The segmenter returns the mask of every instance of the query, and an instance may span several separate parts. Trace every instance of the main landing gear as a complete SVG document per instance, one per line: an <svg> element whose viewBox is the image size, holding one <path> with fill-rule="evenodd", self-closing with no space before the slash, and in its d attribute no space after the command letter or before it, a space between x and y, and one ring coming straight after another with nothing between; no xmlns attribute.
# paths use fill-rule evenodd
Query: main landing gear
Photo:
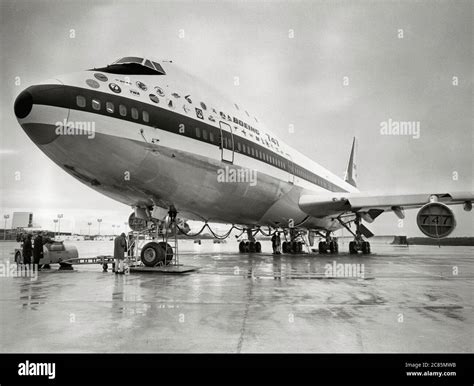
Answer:
<svg viewBox="0 0 474 386"><path fill-rule="evenodd" d="M328 231L324 237L325 237L325 241L320 241L318 245L318 250L319 254L338 254L339 250L339 248L338 243L336 238L331 236L331 232Z"/></svg>
<svg viewBox="0 0 474 386"><path fill-rule="evenodd" d="M285 253L292 253L294 254L303 253L303 247L304 243L301 240L300 234L293 228L290 228L289 231L290 241L284 241L282 244L282 252ZM285 239L286 237L286 232L285 234Z"/></svg>
<svg viewBox="0 0 474 386"><path fill-rule="evenodd" d="M364 240L362 236L370 237L374 235L361 223L361 219L359 214L356 214L356 218L355 218L354 222L356 226L356 230L355 234L342 220L338 219L341 224L354 236L354 241L349 242L349 254L357 254L358 252L362 252L362 254L371 254L371 247L369 242Z"/></svg>
<svg viewBox="0 0 474 386"><path fill-rule="evenodd" d="M252 233L252 229L246 229L247 235L248 240L242 240L239 244L239 252L242 253L261 253L262 249L261 247L261 243L255 240L254 234Z"/></svg>

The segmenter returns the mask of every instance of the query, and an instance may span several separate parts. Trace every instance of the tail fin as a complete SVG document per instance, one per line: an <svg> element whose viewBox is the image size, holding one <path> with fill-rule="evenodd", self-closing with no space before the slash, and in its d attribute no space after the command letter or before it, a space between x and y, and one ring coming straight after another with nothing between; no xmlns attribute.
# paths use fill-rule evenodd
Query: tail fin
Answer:
<svg viewBox="0 0 474 386"><path fill-rule="evenodd" d="M345 175L345 181L355 187L357 187L357 175L356 160L357 144L356 137L354 137L353 140L351 152L347 168Z"/></svg>

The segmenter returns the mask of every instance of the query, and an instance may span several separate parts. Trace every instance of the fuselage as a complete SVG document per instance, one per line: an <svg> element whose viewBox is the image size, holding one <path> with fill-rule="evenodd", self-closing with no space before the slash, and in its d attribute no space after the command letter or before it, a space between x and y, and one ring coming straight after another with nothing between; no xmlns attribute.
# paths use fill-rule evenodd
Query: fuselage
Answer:
<svg viewBox="0 0 474 386"><path fill-rule="evenodd" d="M300 196L304 194L330 195L335 193L358 192L354 187L286 144L243 106L235 103L171 63L160 63L163 74L130 73L126 71L113 72L107 68L62 75L24 90L15 101L15 113L23 129L42 151L65 171L94 189L131 207L176 207L183 218L237 224L283 226L290 220L309 228L333 230L340 227L337 221L323 214L319 217L309 217L297 207Z"/></svg>

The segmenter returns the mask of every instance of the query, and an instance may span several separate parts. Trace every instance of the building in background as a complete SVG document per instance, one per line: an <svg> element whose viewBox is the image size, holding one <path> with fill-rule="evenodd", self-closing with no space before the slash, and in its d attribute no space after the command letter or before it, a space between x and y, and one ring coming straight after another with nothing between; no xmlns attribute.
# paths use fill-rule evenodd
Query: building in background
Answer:
<svg viewBox="0 0 474 386"><path fill-rule="evenodd" d="M15 212L13 213L11 229L24 228L29 228L33 227L33 213L31 212Z"/></svg>

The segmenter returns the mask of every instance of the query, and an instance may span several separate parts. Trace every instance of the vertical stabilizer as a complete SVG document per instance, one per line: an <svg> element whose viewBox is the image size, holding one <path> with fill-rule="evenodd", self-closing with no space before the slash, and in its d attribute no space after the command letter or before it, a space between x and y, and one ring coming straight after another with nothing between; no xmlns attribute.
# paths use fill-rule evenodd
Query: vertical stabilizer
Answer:
<svg viewBox="0 0 474 386"><path fill-rule="evenodd" d="M352 147L348 164L347 169L345 175L345 181L355 187L357 187L357 173L356 162L357 142L355 136L353 139Z"/></svg>

